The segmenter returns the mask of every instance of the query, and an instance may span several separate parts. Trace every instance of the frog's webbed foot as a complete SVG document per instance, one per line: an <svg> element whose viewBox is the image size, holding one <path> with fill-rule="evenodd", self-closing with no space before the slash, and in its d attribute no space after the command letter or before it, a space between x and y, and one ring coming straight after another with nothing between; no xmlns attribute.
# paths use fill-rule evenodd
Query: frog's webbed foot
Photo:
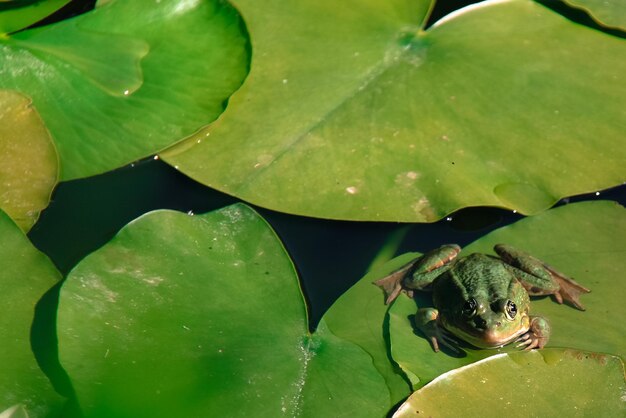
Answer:
<svg viewBox="0 0 626 418"><path fill-rule="evenodd" d="M439 344L443 345L455 353L461 353L460 349L456 346L456 342L453 337L449 336L444 329L439 326L437 321L438 315L438 311L433 308L423 308L418 310L415 316L415 324L426 337L435 352L439 352L440 348Z"/></svg>
<svg viewBox="0 0 626 418"><path fill-rule="evenodd" d="M523 347L524 351L528 351L535 348L540 349L544 347L549 340L550 332L550 327L547 321L541 317L531 317L531 323L529 331L516 340L517 344L516 347L521 348Z"/></svg>
<svg viewBox="0 0 626 418"><path fill-rule="evenodd" d="M585 307L580 303L579 298L581 294L588 293L591 291L584 287L572 279L555 270L549 266L545 266L554 280L558 282L560 288L553 294L557 302L561 304L565 301L577 308L584 311Z"/></svg>
<svg viewBox="0 0 626 418"><path fill-rule="evenodd" d="M553 295L557 302L561 304L565 301L577 308L581 310L585 310L579 299L581 294L590 292L590 290L584 287L571 278L561 273L540 260L524 252L507 245L499 244L493 247L498 254L515 272L516 276L531 296Z"/></svg>
<svg viewBox="0 0 626 418"><path fill-rule="evenodd" d="M374 282L375 285L383 289L386 296L385 304L388 304L395 300L402 290L403 288L402 283L404 278L418 260L419 259L413 260L387 276Z"/></svg>

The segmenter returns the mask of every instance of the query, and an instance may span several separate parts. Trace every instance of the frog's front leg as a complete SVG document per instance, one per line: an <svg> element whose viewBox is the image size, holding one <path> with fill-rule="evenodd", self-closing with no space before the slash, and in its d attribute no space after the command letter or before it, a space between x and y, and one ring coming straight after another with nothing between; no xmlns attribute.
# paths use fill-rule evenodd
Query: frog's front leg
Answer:
<svg viewBox="0 0 626 418"><path fill-rule="evenodd" d="M386 295L386 304L392 302L399 294L404 289L408 291L427 289L437 277L450 268L451 263L456 257L461 250L459 246L455 244L447 244L429 252L411 261L389 275L373 283L383 289Z"/></svg>
<svg viewBox="0 0 626 418"><path fill-rule="evenodd" d="M563 303L564 300L581 310L586 310L579 300L579 296L584 293L589 293L590 290L536 258L522 251L510 246L502 244L497 244L494 249L500 258L515 269L514 274L522 284L531 296L553 295L558 303Z"/></svg>
<svg viewBox="0 0 626 418"><path fill-rule="evenodd" d="M437 309L433 308L420 308L415 315L415 324L419 330L423 332L431 344L434 351L438 352L440 343L457 353L461 351L455 346L455 340L445 334L445 330L440 327L438 323L438 319L439 313Z"/></svg>
<svg viewBox="0 0 626 418"><path fill-rule="evenodd" d="M550 333L550 326L546 319L537 316L529 318L531 321L529 331L520 337L516 342L518 342L517 347L524 347L525 352L534 348L542 349L545 346L549 339Z"/></svg>

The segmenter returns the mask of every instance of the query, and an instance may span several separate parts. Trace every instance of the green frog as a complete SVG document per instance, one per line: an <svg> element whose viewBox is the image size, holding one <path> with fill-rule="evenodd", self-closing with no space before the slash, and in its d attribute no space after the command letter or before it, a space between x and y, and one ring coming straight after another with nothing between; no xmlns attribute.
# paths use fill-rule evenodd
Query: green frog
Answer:
<svg viewBox="0 0 626 418"><path fill-rule="evenodd" d="M422 255L386 277L373 283L385 290L387 304L393 301L403 289L411 296L413 290L433 291L433 308L420 308L415 316L415 324L426 336L435 352L439 351L439 343L458 353L453 339L450 334L479 348L496 348L516 341L518 347L528 350L535 348L543 348L549 339L550 329L547 319L530 315L530 296L552 295L558 303L566 302L581 310L585 310L578 297L591 291L532 256L509 245L499 244L493 248L499 257L477 253L461 258L456 258L462 248L455 244L448 244Z"/></svg>

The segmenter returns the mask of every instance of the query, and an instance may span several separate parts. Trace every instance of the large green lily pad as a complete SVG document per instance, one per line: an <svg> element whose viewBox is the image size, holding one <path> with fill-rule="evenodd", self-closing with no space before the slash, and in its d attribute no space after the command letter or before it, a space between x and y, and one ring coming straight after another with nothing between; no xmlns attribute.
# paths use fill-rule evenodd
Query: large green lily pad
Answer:
<svg viewBox="0 0 626 418"><path fill-rule="evenodd" d="M54 391L50 382L39 367L31 348L30 339L31 327L34 316L35 305L44 294L48 290L60 279L60 275L48 258L33 247L19 227L0 209L0 235L2 242L0 249L0 259L2 266L0 273L0 300L4 313L0 317L0 334L2 338L0 354L0 411L4 411L16 405L22 405L22 408L16 407L16 412L24 408L31 418L48 417L59 410L63 399Z"/></svg>
<svg viewBox="0 0 626 418"><path fill-rule="evenodd" d="M46 207L49 201L52 190L56 183L58 174L58 161L56 152L48 131L28 98L14 91L0 90L0 155L2 159L0 166L0 207L14 219L23 230L27 231L35 223L40 211Z"/></svg>
<svg viewBox="0 0 626 418"><path fill-rule="evenodd" d="M223 2L210 0L189 1L185 0L115 0L102 3L93 11L66 21L0 38L0 87L17 90L31 97L53 137L60 156L63 180L104 172L161 150L213 120L222 112L225 100L240 84L247 70L246 36L242 31L240 18L234 9Z"/></svg>
<svg viewBox="0 0 626 418"><path fill-rule="evenodd" d="M375 367L384 377L391 395L389 408L410 394L410 387L404 374L390 357L388 345L389 337L389 320L383 296L379 289L371 284L375 279L387 275L413 258L417 254L405 254L379 267L374 269L366 275L341 296L331 307L324 316L330 330L337 335L360 346L372 357Z"/></svg>
<svg viewBox="0 0 626 418"><path fill-rule="evenodd" d="M551 324L552 332L548 347L568 347L582 350L607 353L622 356L626 355L626 324L622 321L611 321L606 318L621 318L626 316L626 308L623 303L623 296L626 285L622 274L626 267L625 249L626 221L623 208L613 202L599 201L566 205L497 230L487 235L464 249L462 255L474 252L493 253L492 246L498 243L507 243L527 251L590 288L592 292L580 297L587 310L583 312L566 305L560 305L549 298L534 298L531 305L531 313L547 318ZM444 352L434 353L426 339L412 326L410 318L418 308L414 302L403 296L397 299L389 310L392 355L410 378L415 387L419 387L445 372L497 353L502 350L480 350L464 347L466 356L460 357ZM418 298L418 305L423 304L429 295ZM511 345L503 350L515 350Z"/></svg>
<svg viewBox="0 0 626 418"><path fill-rule="evenodd" d="M625 383L623 361L618 357L566 349L545 349L545 350L521 353L502 354L445 374L413 394L399 409L393 417L402 418L428 416L447 417L470 416L492 417L513 416L592 416L615 417L624 416L626 408L623 397L623 390Z"/></svg>
<svg viewBox="0 0 626 418"><path fill-rule="evenodd" d="M61 290L58 317L59 350L60 360L70 377L81 409L87 417L186 416L332 416L338 413L348 416L382 416L388 409L389 395L382 377L373 365L371 358L358 346L336 336L322 322L314 335L308 333L305 307L293 266L274 233L262 219L246 206L236 205L209 214L192 216L172 211L159 211L145 215L127 226L109 243L82 261L69 275Z"/></svg>
<svg viewBox="0 0 626 418"><path fill-rule="evenodd" d="M506 207L531 215L549 207L560 197L618 185L624 180L625 148L613 146L623 138L626 62L615 58L626 54L625 40L573 23L532 0L491 1L423 31L423 21L430 3L425 0L355 1L347 3L328 0L272 1L234 0L248 26L254 53L248 78L230 100L228 109L215 123L163 154L165 160L200 182L259 205L286 212L319 217L359 220L433 221L461 207L482 205Z"/></svg>
<svg viewBox="0 0 626 418"><path fill-rule="evenodd" d="M564 2L584 10L595 20L601 25L613 28L618 28L622 30L626 30L626 3L622 0L564 0Z"/></svg>

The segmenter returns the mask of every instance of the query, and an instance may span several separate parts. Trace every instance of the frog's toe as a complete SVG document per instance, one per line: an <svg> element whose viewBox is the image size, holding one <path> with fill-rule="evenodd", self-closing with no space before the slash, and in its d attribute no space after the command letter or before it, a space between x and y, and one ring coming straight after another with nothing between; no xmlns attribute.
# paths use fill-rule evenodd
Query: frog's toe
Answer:
<svg viewBox="0 0 626 418"><path fill-rule="evenodd" d="M518 348L527 347L533 343L533 339L530 338L530 335L526 334L514 341L519 343L514 347Z"/></svg>
<svg viewBox="0 0 626 418"><path fill-rule="evenodd" d="M527 337L517 344L516 347L517 348L523 349L525 351L529 351L535 348L542 348L544 344L541 344L541 339L539 338L532 338L529 336L525 336ZM518 342L521 338L517 340Z"/></svg>
<svg viewBox="0 0 626 418"><path fill-rule="evenodd" d="M531 339L533 340L529 340L530 344L529 344L522 350L525 351L529 351L535 348L543 348L539 346L539 340Z"/></svg>
<svg viewBox="0 0 626 418"><path fill-rule="evenodd" d="M443 345L455 353L461 353L461 351L457 348L456 343L454 339L443 332L439 329L438 329L435 336L431 336L431 342L435 351L438 352L439 350L439 344Z"/></svg>

